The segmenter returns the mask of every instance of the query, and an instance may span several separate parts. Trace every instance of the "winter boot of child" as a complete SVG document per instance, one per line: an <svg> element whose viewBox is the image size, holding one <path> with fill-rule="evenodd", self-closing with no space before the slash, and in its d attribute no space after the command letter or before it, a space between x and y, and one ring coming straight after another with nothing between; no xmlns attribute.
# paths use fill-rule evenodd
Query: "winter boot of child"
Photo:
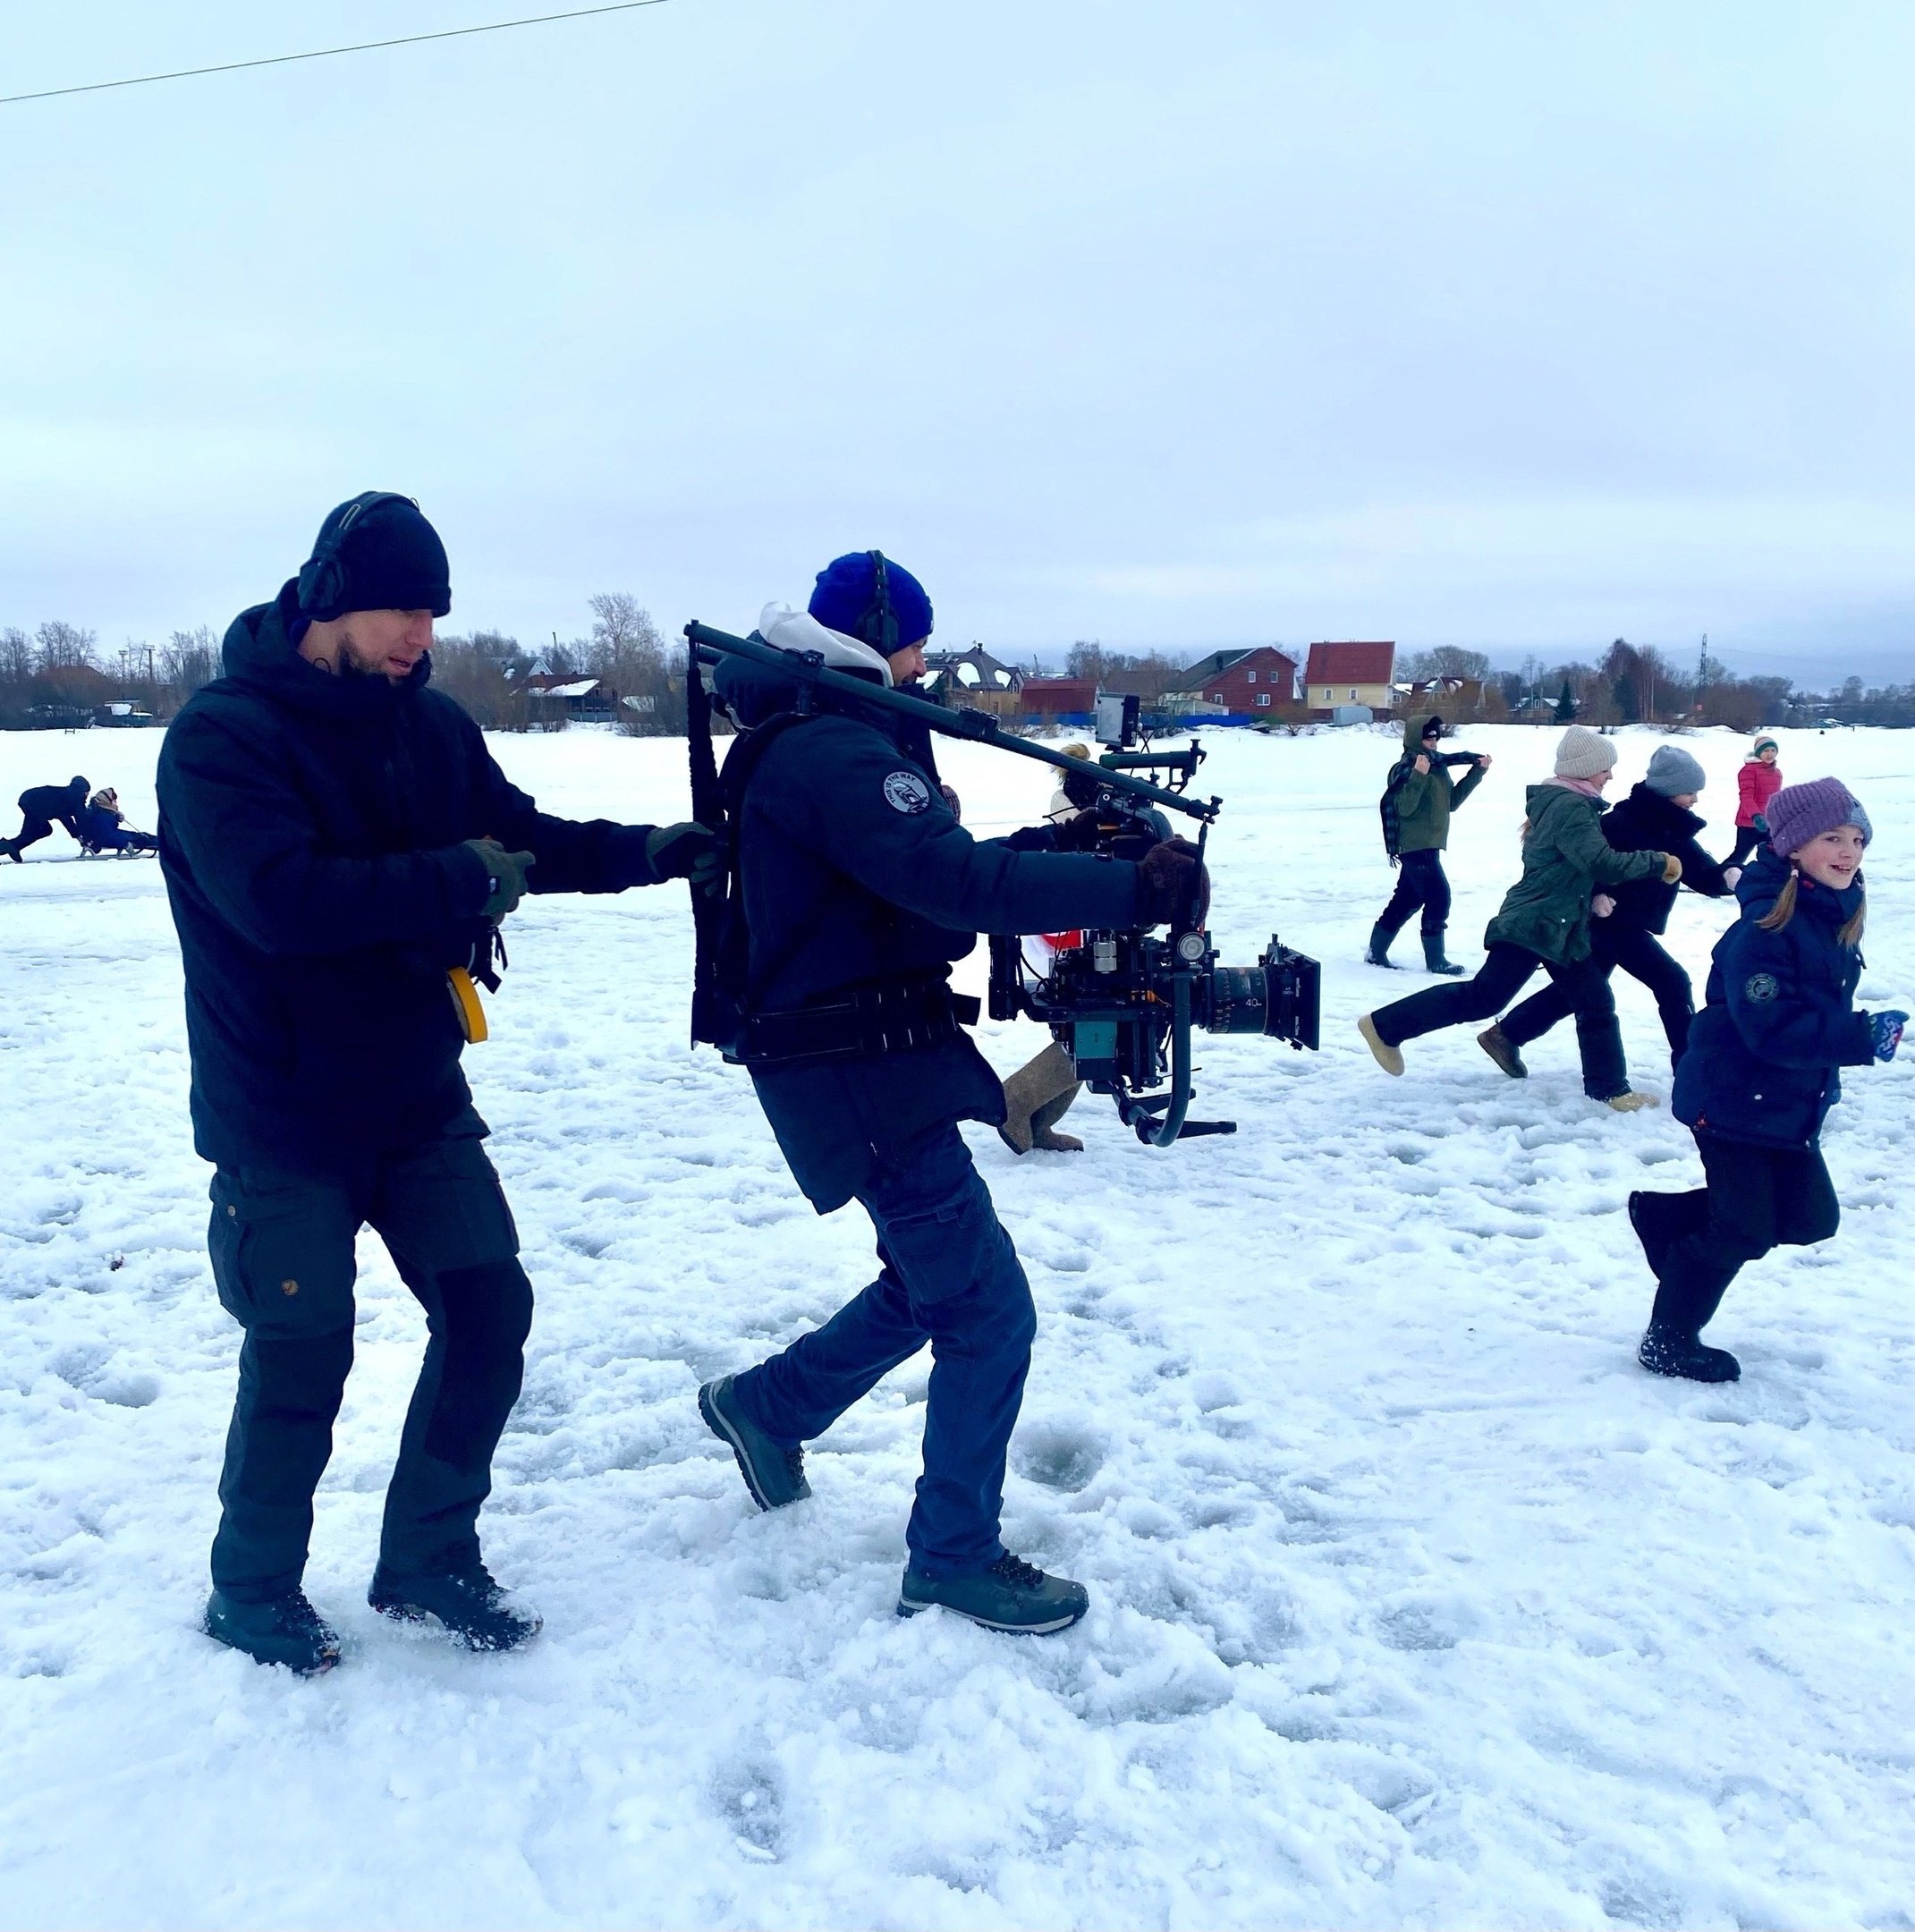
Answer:
<svg viewBox="0 0 1915 1932"><path fill-rule="evenodd" d="M518 1648L542 1629L542 1616L521 1604L497 1584L481 1563L474 1562L470 1568L448 1573L404 1575L378 1565L367 1597L371 1608L397 1621L417 1623L436 1622L456 1641L475 1651L505 1651Z"/></svg>
<svg viewBox="0 0 1915 1932"><path fill-rule="evenodd" d="M1478 1037L1478 1043L1505 1074L1513 1079L1526 1079L1528 1071L1516 1044L1510 1041L1501 1030L1500 1023L1493 1023L1488 1029Z"/></svg>
<svg viewBox="0 0 1915 1932"><path fill-rule="evenodd" d="M1740 1362L1731 1352L1703 1344L1699 1336L1653 1319L1639 1347L1639 1364L1653 1374L1712 1384L1740 1380Z"/></svg>
<svg viewBox="0 0 1915 1932"><path fill-rule="evenodd" d="M810 1496L812 1493L805 1475L802 1447L788 1447L769 1437L745 1416L732 1396L733 1377L728 1376L702 1385L698 1394L699 1410L710 1430L731 1447L751 1496L761 1510L769 1511Z"/></svg>
<svg viewBox="0 0 1915 1932"><path fill-rule="evenodd" d="M317 1675L330 1669L340 1660L339 1639L299 1589L263 1602L237 1602L216 1589L208 1597L202 1626L208 1635L265 1665L281 1665L301 1675Z"/></svg>
<svg viewBox="0 0 1915 1932"><path fill-rule="evenodd" d="M997 1132L1016 1155L1027 1154L1034 1144L1037 1114L1063 1095L1073 1095L1079 1081L1073 1061L1055 1041L1004 1083L1007 1118Z"/></svg>
<svg viewBox="0 0 1915 1932"><path fill-rule="evenodd" d="M1400 1049L1382 1038L1374 1023L1374 1015L1365 1013L1358 1021L1359 1030L1384 1071L1394 1076L1401 1076L1404 1071L1404 1061Z"/></svg>
<svg viewBox="0 0 1915 1932"><path fill-rule="evenodd" d="M1392 962L1388 957L1388 950L1396 935L1379 922L1374 926L1369 938L1365 962L1376 967L1391 968Z"/></svg>
<svg viewBox="0 0 1915 1932"><path fill-rule="evenodd" d="M1631 1191L1627 1199L1627 1214L1651 1271L1659 1280L1665 1255L1683 1231L1678 1228L1669 1210L1678 1198L1646 1191Z"/></svg>
<svg viewBox="0 0 1915 1932"><path fill-rule="evenodd" d="M1462 977L1465 970L1464 967L1447 962L1445 951L1445 928L1440 928L1422 933L1421 937L1427 972L1449 977Z"/></svg>
<svg viewBox="0 0 1915 1932"><path fill-rule="evenodd" d="M21 854L14 840L0 840L0 852L17 864L24 864Z"/></svg>
<svg viewBox="0 0 1915 1932"><path fill-rule="evenodd" d="M1660 1099L1655 1095L1630 1090L1606 1097L1603 1104L1618 1113L1629 1113L1657 1106Z"/></svg>
<svg viewBox="0 0 1915 1932"><path fill-rule="evenodd" d="M1055 1124L1071 1106L1081 1089L1081 1084L1075 1081L1070 1089L1037 1110L1031 1116L1032 1145L1037 1149L1049 1151L1083 1151L1083 1141L1073 1136L1054 1131Z"/></svg>
<svg viewBox="0 0 1915 1932"><path fill-rule="evenodd" d="M1061 1631L1080 1620L1089 1607L1088 1591L1079 1582L1049 1574L1008 1553L980 1575L937 1580L907 1569L896 1608L900 1617L910 1617L933 1606L941 1606L988 1629L1012 1633L1046 1634Z"/></svg>

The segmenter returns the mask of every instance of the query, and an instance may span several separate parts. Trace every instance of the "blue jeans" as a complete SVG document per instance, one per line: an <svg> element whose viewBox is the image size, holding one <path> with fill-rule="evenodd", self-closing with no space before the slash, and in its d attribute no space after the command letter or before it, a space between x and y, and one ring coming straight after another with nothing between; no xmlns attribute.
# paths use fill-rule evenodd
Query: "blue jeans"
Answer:
<svg viewBox="0 0 1915 1932"><path fill-rule="evenodd" d="M906 1537L912 1569L935 1579L978 1574L1004 1555L999 1526L1008 1443L1019 1412L1036 1326L1034 1303L1021 1267L955 1125L945 1123L923 1137L898 1166L879 1171L857 1194L875 1224L881 1269L877 1278L823 1326L734 1380L733 1397L750 1419L777 1441L792 1445L816 1437L890 1371L930 1342L934 1354L923 1438L923 1465Z"/></svg>

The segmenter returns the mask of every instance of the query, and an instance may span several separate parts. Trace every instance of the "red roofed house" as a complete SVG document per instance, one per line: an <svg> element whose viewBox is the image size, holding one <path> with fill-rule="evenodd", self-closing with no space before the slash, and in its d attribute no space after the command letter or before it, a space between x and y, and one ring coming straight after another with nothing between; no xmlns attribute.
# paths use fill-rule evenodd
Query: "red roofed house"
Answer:
<svg viewBox="0 0 1915 1932"><path fill-rule="evenodd" d="M1314 713L1326 716L1343 705L1365 705L1378 712L1387 712L1393 705L1394 641L1312 642L1305 674L1305 700Z"/></svg>
<svg viewBox="0 0 1915 1932"><path fill-rule="evenodd" d="M1250 716L1293 703L1297 666L1293 659L1272 646L1215 652L1190 668L1166 692L1166 708L1176 709L1175 698L1199 699L1206 704L1221 708L1233 716Z"/></svg>

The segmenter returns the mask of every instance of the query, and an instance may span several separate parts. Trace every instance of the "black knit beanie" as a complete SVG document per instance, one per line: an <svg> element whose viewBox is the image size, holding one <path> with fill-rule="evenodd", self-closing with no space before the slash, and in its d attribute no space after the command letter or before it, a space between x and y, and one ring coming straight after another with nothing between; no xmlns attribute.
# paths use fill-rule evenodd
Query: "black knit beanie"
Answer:
<svg viewBox="0 0 1915 1932"><path fill-rule="evenodd" d="M353 610L429 610L436 618L450 614L449 558L436 532L412 500L387 493L368 492L335 507L321 526L311 557L302 568L297 583L300 612L316 622L328 622Z"/></svg>

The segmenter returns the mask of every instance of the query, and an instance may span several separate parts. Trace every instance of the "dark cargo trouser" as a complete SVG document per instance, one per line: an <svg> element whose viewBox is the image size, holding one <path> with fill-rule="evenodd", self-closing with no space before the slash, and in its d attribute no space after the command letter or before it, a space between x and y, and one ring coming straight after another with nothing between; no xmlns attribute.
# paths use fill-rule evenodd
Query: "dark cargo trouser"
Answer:
<svg viewBox="0 0 1915 1932"><path fill-rule="evenodd" d="M889 1371L931 1343L934 1357L924 1425L923 1469L905 1538L914 1570L939 1578L980 1573L1004 1555L999 1526L1008 1443L1019 1411L1036 1328L1035 1306L1021 1264L954 1124L927 1135L901 1166L877 1174L858 1194L877 1232L880 1275L823 1326L734 1380L734 1396L750 1420L774 1438L794 1445L818 1436Z"/></svg>
<svg viewBox="0 0 1915 1932"><path fill-rule="evenodd" d="M1377 923L1387 934L1393 936L1405 925L1412 913L1421 907L1421 933L1428 937L1442 934L1445 928L1452 903L1450 886L1444 870L1442 850L1431 848L1401 853L1399 876L1393 895Z"/></svg>
<svg viewBox="0 0 1915 1932"><path fill-rule="evenodd" d="M1693 1013L1691 983L1685 970L1665 950L1656 936L1640 928L1620 924L1614 918L1591 919L1591 967L1606 979L1619 968L1647 987L1656 998L1674 1068L1684 1053ZM1574 1009L1574 989L1558 979L1519 1005L1504 1021L1505 1036L1520 1039L1536 1038Z"/></svg>
<svg viewBox="0 0 1915 1932"><path fill-rule="evenodd" d="M298 1588L308 1554L315 1489L331 1453L332 1431L352 1359L356 1233L368 1223L383 1237L402 1277L426 1310L430 1335L386 1497L379 1561L409 1574L458 1569L478 1561L477 1516L490 1487L490 1459L520 1389L533 1297L517 1258L517 1234L496 1174L480 1146L485 1126L470 1108L428 1141L336 1176L319 1177L250 1166L215 1173L209 1247L220 1301L244 1329L239 1385L219 1491L224 1511L211 1555L214 1587L235 1599L260 1601Z"/></svg>

